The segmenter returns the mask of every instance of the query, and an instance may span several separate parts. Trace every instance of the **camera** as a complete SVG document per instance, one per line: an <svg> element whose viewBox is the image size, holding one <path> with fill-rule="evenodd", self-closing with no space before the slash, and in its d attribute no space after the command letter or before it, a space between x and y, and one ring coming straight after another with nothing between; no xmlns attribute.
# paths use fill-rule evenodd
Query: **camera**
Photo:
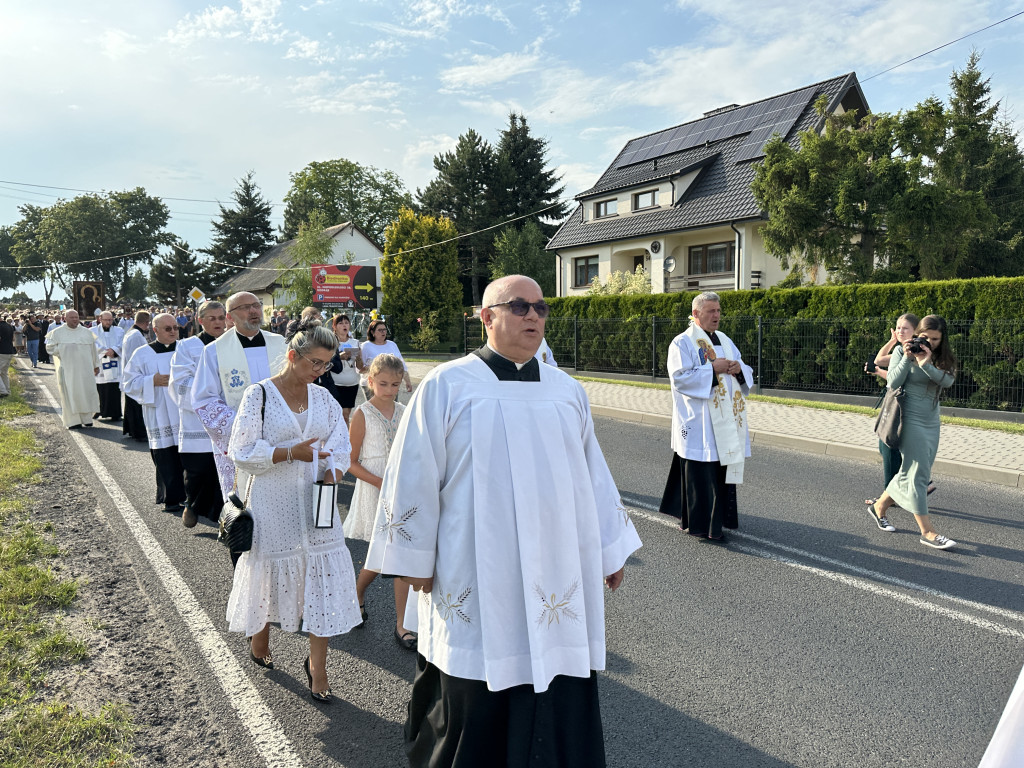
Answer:
<svg viewBox="0 0 1024 768"><path fill-rule="evenodd" d="M930 342L924 337L914 337L909 341L908 348L909 352L916 354L920 354L926 348L931 350Z"/></svg>

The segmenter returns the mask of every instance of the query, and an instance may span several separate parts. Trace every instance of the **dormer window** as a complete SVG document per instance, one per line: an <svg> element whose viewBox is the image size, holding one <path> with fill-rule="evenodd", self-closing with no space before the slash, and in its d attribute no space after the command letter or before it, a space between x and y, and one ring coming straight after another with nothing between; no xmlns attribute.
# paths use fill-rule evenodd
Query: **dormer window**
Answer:
<svg viewBox="0 0 1024 768"><path fill-rule="evenodd" d="M617 199L602 200L594 203L594 218L600 218L616 215L617 211Z"/></svg>
<svg viewBox="0 0 1024 768"><path fill-rule="evenodd" d="M654 189L638 193L633 196L633 210L640 210L646 208L656 207L658 204L658 190Z"/></svg>

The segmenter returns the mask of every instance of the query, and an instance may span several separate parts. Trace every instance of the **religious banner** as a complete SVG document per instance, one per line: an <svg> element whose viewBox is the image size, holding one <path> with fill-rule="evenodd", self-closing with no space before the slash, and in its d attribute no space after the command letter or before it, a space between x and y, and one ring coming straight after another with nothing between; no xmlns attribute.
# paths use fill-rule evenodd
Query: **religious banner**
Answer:
<svg viewBox="0 0 1024 768"><path fill-rule="evenodd" d="M100 281L73 281L74 307L79 314L82 321L93 320L97 309L101 310L105 309L104 290L104 283Z"/></svg>
<svg viewBox="0 0 1024 768"><path fill-rule="evenodd" d="M376 268L363 266L327 265L312 265L313 302L321 306L369 309L378 307Z"/></svg>

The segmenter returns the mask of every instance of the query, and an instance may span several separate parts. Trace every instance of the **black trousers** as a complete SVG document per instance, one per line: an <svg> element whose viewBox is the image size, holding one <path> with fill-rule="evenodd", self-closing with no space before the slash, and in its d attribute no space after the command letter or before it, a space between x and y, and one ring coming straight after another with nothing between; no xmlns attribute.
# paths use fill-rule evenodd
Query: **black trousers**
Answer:
<svg viewBox="0 0 1024 768"><path fill-rule="evenodd" d="M178 456L184 471L184 484L186 495L186 505L198 516L217 521L223 504L216 466L212 452L198 453L179 452Z"/></svg>
<svg viewBox="0 0 1024 768"><path fill-rule="evenodd" d="M122 419L121 393L118 382L109 382L96 385L99 397L100 405L99 413L101 418L107 418L116 421Z"/></svg>
<svg viewBox="0 0 1024 768"><path fill-rule="evenodd" d="M125 395L124 402L124 416L122 428L123 435L130 435L134 440L142 442L148 441L148 437L144 421L143 411L141 405L129 396Z"/></svg>
<svg viewBox="0 0 1024 768"><path fill-rule="evenodd" d="M157 492L156 497L156 503L162 504L166 507L178 506L184 503L186 498L183 475L183 469L176 445L167 448L157 449L150 449L151 456L156 469Z"/></svg>
<svg viewBox="0 0 1024 768"><path fill-rule="evenodd" d="M736 528L737 508L736 486L725 482L727 468L717 462L704 462L687 459L683 461L682 492L686 501L686 508L688 531L691 535L721 538L723 525L730 528Z"/></svg>
<svg viewBox="0 0 1024 768"><path fill-rule="evenodd" d="M522 685L500 691L489 691L486 682L449 676L418 654L417 667L405 730L406 753L412 768L551 768L602 768L606 765L595 671L587 678L556 676L545 693L536 693L532 685Z"/></svg>

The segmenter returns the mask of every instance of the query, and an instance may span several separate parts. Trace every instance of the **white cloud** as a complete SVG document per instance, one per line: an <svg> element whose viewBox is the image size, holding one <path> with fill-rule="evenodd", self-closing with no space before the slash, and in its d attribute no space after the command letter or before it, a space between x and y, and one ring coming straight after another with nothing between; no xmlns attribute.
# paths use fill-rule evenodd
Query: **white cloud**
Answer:
<svg viewBox="0 0 1024 768"><path fill-rule="evenodd" d="M562 183L565 187L564 198L570 199L580 192L593 186L600 176L603 168L598 168L589 163L564 163L556 167L556 172L561 178Z"/></svg>
<svg viewBox="0 0 1024 768"><path fill-rule="evenodd" d="M514 78L520 75L537 70L541 65L541 56L537 53L510 53L495 56L473 55L471 64L452 67L442 72L440 78L445 89L457 91L491 86Z"/></svg>
<svg viewBox="0 0 1024 768"><path fill-rule="evenodd" d="M213 38L236 37L241 35L241 31L238 27L240 16L238 12L231 8L224 6L219 8L208 8L196 15L188 14L170 31L166 34L165 39L173 44L187 46L199 40L206 38Z"/></svg>
<svg viewBox="0 0 1024 768"><path fill-rule="evenodd" d="M423 138L416 142L407 146L403 155L402 164L406 169L432 169L433 158L437 155L454 149L458 140L446 134L439 134Z"/></svg>
<svg viewBox="0 0 1024 768"><path fill-rule="evenodd" d="M381 73L368 75L357 81L342 85L341 79L327 72L322 72L316 75L294 79L293 93L298 93L294 102L297 108L306 112L318 114L343 115L354 113L379 112L400 115L402 111L397 104L403 88L397 83L390 81Z"/></svg>
<svg viewBox="0 0 1024 768"><path fill-rule="evenodd" d="M274 22L281 5L281 0L241 0L241 14L244 20L249 23L249 33L251 39L262 42L279 40L281 24Z"/></svg>
<svg viewBox="0 0 1024 768"><path fill-rule="evenodd" d="M100 46L104 56L114 61L145 51L147 47L139 42L138 37L123 30L115 28L105 30L100 40Z"/></svg>
<svg viewBox="0 0 1024 768"><path fill-rule="evenodd" d="M335 55L325 50L324 46L318 41L301 36L298 39L292 42L285 56L286 59L295 59L308 60L318 64L330 63L335 61Z"/></svg>

